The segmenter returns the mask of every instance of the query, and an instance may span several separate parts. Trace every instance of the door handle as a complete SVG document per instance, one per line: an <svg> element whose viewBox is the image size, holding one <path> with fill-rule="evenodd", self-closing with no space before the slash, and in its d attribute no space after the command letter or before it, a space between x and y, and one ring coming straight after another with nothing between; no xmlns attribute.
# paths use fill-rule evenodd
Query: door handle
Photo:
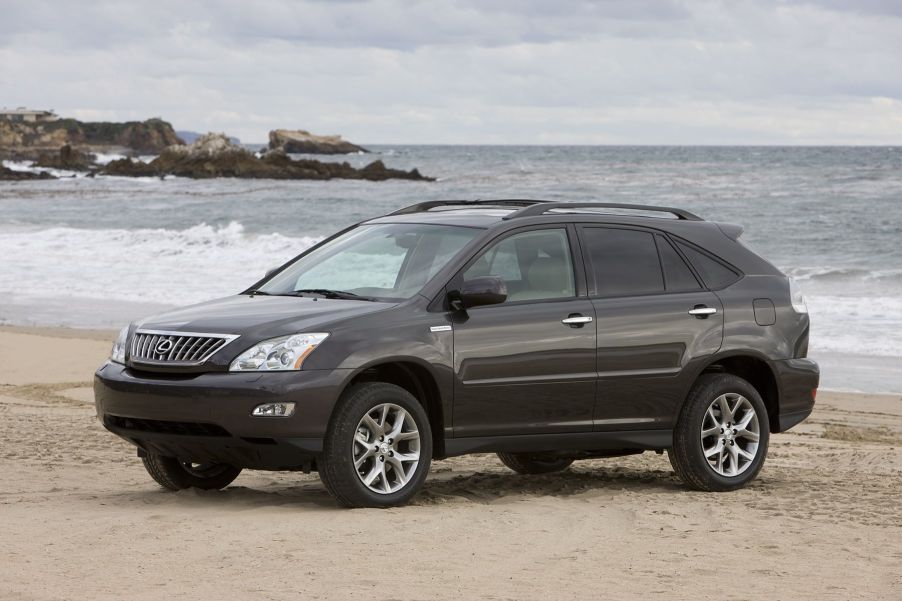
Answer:
<svg viewBox="0 0 902 601"><path fill-rule="evenodd" d="M697 306L687 312L689 314L701 319L706 318L706 317L717 313L717 309L712 307L701 306Z"/></svg>
<svg viewBox="0 0 902 601"><path fill-rule="evenodd" d="M571 315L566 318L561 320L561 323L568 325L572 327L580 327L584 324L592 322L593 320L592 316Z"/></svg>

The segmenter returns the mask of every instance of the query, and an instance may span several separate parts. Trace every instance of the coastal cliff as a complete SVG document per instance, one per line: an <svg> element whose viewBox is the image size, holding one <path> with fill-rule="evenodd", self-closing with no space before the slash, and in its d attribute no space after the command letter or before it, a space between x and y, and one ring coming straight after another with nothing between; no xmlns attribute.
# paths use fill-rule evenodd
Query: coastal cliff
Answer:
<svg viewBox="0 0 902 601"><path fill-rule="evenodd" d="M116 153L132 155L147 155L160 153L167 147L183 143L169 123L160 119L119 123L103 122L84 122L73 119L61 119L53 121L32 123L0 120L0 159L37 160L43 155L56 154L65 146L87 153Z"/></svg>

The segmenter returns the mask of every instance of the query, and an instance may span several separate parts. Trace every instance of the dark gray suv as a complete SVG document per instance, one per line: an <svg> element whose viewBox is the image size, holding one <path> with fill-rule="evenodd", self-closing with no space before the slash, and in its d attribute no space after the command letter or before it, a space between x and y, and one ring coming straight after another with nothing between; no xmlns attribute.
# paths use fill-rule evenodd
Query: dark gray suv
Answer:
<svg viewBox="0 0 902 601"><path fill-rule="evenodd" d="M809 319L803 298L784 274L739 242L741 227L705 221L681 209L622 204L497 200L425 202L348 228L314 246L240 294L152 316L123 329L95 380L96 411L106 428L135 445L150 476L167 489L226 487L243 468L317 471L328 490L345 506L393 506L407 501L421 488L433 460L475 452L494 452L514 471L534 475L566 469L574 460L666 450L677 474L689 487L709 491L733 490L751 481L763 467L770 433L786 431L812 412L819 376L817 364L807 358Z"/></svg>

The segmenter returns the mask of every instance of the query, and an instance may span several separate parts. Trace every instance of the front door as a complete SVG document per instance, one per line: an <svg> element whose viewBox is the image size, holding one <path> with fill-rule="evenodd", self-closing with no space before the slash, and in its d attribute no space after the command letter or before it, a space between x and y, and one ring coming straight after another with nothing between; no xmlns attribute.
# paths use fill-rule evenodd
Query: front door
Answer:
<svg viewBox="0 0 902 601"><path fill-rule="evenodd" d="M472 277L492 275L502 278L508 287L508 300L501 304L472 308L454 318L454 365L455 371L453 425L455 437L591 431L595 399L595 360L596 334L593 303L585 296L577 296L583 275L575 273L571 237L564 225L517 230L492 244L472 261L452 283L453 287Z"/></svg>
<svg viewBox="0 0 902 601"><path fill-rule="evenodd" d="M680 407L693 370L685 368L690 364L716 352L721 347L723 332L723 308L718 296L703 287L689 266L665 235L639 229L586 226L579 229L586 258L587 278L596 313L598 349L597 355L598 387L594 421L596 430L651 429L669 428Z"/></svg>

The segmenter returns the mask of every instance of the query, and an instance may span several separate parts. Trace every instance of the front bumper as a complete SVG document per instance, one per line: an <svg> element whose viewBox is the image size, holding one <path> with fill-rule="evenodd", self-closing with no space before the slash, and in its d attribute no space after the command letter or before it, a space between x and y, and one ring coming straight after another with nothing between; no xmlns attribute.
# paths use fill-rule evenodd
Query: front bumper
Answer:
<svg viewBox="0 0 902 601"><path fill-rule="evenodd" d="M819 367L815 361L805 358L775 361L774 365L780 391L779 402L779 412L776 423L772 425L772 431L783 432L791 428L806 419L812 413L815 402L815 395L819 382Z"/></svg>
<svg viewBox="0 0 902 601"><path fill-rule="evenodd" d="M350 370L316 370L276 373L224 373L178 374L141 372L119 364L107 363L95 373L94 387L96 412L106 428L146 452L202 462L215 461L243 467L263 469L289 469L309 466L311 458L322 451L322 443L331 413ZM290 417L250 417L254 406L267 402L296 402L295 414Z"/></svg>

